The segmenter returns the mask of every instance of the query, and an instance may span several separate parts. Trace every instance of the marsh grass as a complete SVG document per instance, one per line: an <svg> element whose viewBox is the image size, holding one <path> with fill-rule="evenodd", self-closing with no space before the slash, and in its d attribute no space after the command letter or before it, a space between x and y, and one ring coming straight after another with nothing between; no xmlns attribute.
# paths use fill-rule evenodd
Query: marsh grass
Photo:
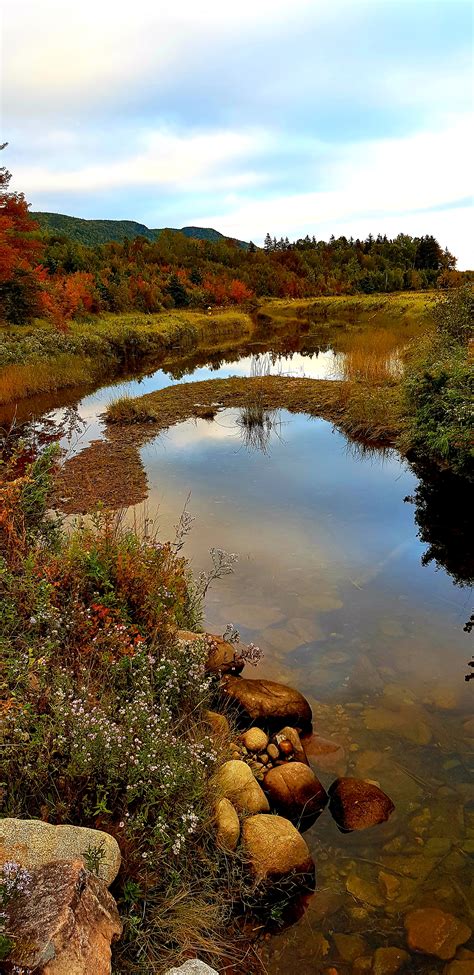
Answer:
<svg viewBox="0 0 474 975"><path fill-rule="evenodd" d="M108 422L115 424L139 424L153 422L157 420L158 415L156 410L141 403L132 397L127 395L123 395L112 401L107 408L107 416Z"/></svg>
<svg viewBox="0 0 474 975"><path fill-rule="evenodd" d="M71 323L67 331L59 332L46 322L39 321L30 327L12 329L0 328L0 404L7 404L38 393L50 392L75 385L92 384L102 376L128 368L132 368L144 360L174 352L189 353L203 343L210 348L214 342L218 345L226 338L237 338L252 332L251 319L245 312L230 309L210 315L195 311L169 311L151 316L132 314L94 316L84 321Z"/></svg>

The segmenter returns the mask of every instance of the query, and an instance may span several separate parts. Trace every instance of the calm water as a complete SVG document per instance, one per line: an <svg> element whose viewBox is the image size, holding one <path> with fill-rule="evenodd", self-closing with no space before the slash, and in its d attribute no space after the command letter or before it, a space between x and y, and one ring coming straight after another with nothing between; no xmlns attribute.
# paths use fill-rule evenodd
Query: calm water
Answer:
<svg viewBox="0 0 474 975"><path fill-rule="evenodd" d="M206 603L206 626L220 633L230 621L266 652L258 670L247 673L292 683L306 695L313 706L315 734L335 743L335 751L312 757L313 768L327 788L337 774L353 774L376 781L392 798L397 809L388 823L358 834L340 835L327 812L305 835L317 863L318 889L301 920L264 943L265 964L270 975L284 975L298 966L299 975L311 975L336 965L339 975L352 972L352 961L340 957L337 934L354 934L364 940L351 946L362 955L384 945L406 946L402 918L411 906L434 905L443 907L469 923L473 921L474 783L471 775L474 726L472 715L473 685L464 681L472 641L462 627L471 613L471 590L456 583L443 564L467 579L466 558L462 558L463 501L451 506L452 531L442 536L436 491L430 491L426 508L403 499L424 491L410 467L394 452L360 452L325 421L282 413L269 416L258 447L245 436L238 411L226 410L213 421L188 421L157 437L140 450L149 485L148 514L156 515L161 537L170 537L185 503L195 520L186 548L196 574L207 567L212 545L239 554L236 572L215 585ZM265 354L264 369L289 374L328 378L340 376L340 356L331 349L303 356L297 352L273 358ZM116 385L84 398L77 411L88 429L73 433L71 443L78 450L101 433L100 411L117 393ZM251 373L256 358L249 356L194 369L193 379ZM124 387L132 396L166 386L174 378L162 370ZM407 971L442 973L445 962L420 956L412 958ZM442 563L421 564L429 541ZM417 537L416 511L424 525L425 541Z"/></svg>

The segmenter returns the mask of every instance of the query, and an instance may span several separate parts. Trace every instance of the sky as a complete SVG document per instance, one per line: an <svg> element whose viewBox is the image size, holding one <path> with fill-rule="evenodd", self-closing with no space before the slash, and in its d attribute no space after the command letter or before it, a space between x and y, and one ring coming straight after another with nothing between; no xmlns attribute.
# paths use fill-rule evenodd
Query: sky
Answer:
<svg viewBox="0 0 474 975"><path fill-rule="evenodd" d="M292 239L309 234L325 240L332 234L359 237L380 233L433 234L458 257L458 268L474 268L474 239L472 217L473 4L464 0L330 0L134 0L80 0L4 0L1 27L1 141L9 141L1 161L13 173L12 188L23 191L33 208L89 218L133 219L152 227L211 226L228 235L262 244L266 232Z"/></svg>

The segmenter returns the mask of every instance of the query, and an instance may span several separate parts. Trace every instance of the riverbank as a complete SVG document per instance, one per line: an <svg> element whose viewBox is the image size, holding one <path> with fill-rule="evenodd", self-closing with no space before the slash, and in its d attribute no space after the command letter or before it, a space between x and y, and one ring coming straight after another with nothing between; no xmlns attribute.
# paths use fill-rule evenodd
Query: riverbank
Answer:
<svg viewBox="0 0 474 975"><path fill-rule="evenodd" d="M248 313L236 309L208 313L182 310L149 315L131 313L118 315L107 314L89 317L85 322L72 321L65 332L60 332L46 321L37 321L33 326L0 328L0 404L9 404L42 393L51 393L63 389L87 386L126 370L135 368L166 354L186 354L202 345L207 348L218 347L226 339L235 341L251 333L254 326Z"/></svg>

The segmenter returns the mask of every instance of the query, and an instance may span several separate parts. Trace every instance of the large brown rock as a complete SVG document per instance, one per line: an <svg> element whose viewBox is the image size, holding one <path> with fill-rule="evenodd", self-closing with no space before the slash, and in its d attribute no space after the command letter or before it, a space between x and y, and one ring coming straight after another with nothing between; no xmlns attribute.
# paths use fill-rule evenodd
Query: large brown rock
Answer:
<svg viewBox="0 0 474 975"><path fill-rule="evenodd" d="M346 832L365 829L383 822L387 820L395 808L390 798L378 787L362 779L348 777L337 779L331 786L329 790L330 803L329 808L340 830Z"/></svg>
<svg viewBox="0 0 474 975"><path fill-rule="evenodd" d="M465 943L470 937L472 932L470 927L452 915L437 908L429 907L423 907L409 912L404 919L408 944L411 950L435 956L444 960L448 960L454 957L457 947Z"/></svg>
<svg viewBox="0 0 474 975"><path fill-rule="evenodd" d="M285 878L300 879L307 884L309 880L314 880L314 862L305 840L290 822L279 816L262 814L248 817L242 825L242 842L252 872L257 882L267 882L280 881Z"/></svg>
<svg viewBox="0 0 474 975"><path fill-rule="evenodd" d="M264 779L264 788L272 808L289 819L300 828L308 828L321 813L327 802L327 795L323 786L308 766L300 762L292 762L275 767L267 772Z"/></svg>
<svg viewBox="0 0 474 975"><path fill-rule="evenodd" d="M109 886L118 874L121 862L121 856L118 844L114 837L102 831L89 828L67 825L52 825L39 820L27 820L11 818L0 819L0 865L7 861L13 861L28 869L38 867L56 860L74 860L81 857L87 864L86 854L88 849L100 849L102 854L98 870L99 877Z"/></svg>
<svg viewBox="0 0 474 975"><path fill-rule="evenodd" d="M206 633L198 634L191 631L183 630L179 630L177 634L178 640L182 643L189 643L198 640L204 640L207 645L207 654L206 669L209 673L222 674L238 674L244 669L244 661L241 655L246 650L241 643L232 644L218 635Z"/></svg>
<svg viewBox="0 0 474 975"><path fill-rule="evenodd" d="M230 676L223 679L222 685L224 693L231 703L235 705L242 719L247 723L252 723L277 730L289 724L293 725L303 731L310 730L312 721L312 712L309 704L300 692L287 686L269 680L242 678Z"/></svg>
<svg viewBox="0 0 474 975"><path fill-rule="evenodd" d="M111 942L121 936L122 926L114 900L104 883L85 869L81 859L72 861L57 861L33 870L30 894L11 901L7 909L6 931L14 944L8 960L22 970L34 971L38 975L111 975Z"/></svg>
<svg viewBox="0 0 474 975"><path fill-rule="evenodd" d="M269 812L269 803L262 789L256 780L250 768L245 762L238 760L229 760L222 765L215 775L215 787L220 796L229 800L238 811L252 814Z"/></svg>

